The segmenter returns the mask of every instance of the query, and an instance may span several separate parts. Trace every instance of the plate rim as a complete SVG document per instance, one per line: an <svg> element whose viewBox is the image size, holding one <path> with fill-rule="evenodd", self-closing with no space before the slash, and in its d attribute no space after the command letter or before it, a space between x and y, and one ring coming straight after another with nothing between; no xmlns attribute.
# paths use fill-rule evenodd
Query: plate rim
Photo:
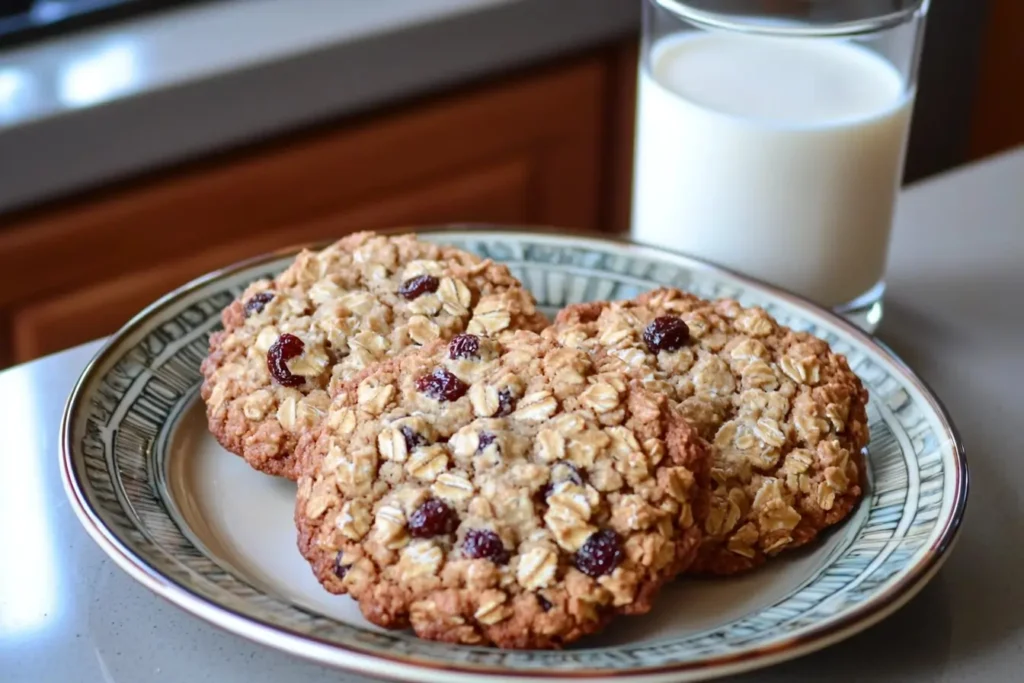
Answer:
<svg viewBox="0 0 1024 683"><path fill-rule="evenodd" d="M807 309L882 356L919 392L937 416L949 440L954 466L953 500L948 517L935 541L898 581L837 620L768 646L747 648L738 653L698 661L639 667L628 670L500 670L461 662L433 663L398 655L392 657L300 633L240 613L196 593L161 573L121 542L96 513L77 476L74 465L72 433L87 387L99 377L99 370L114 350L142 325L180 299L213 282L260 265L298 254L303 249L319 249L337 240L325 240L300 243L241 260L192 279L145 306L101 345L80 373L62 411L59 439L61 477L64 491L81 525L102 551L126 574L169 603L219 628L286 653L338 669L397 680L575 681L620 678L636 682L706 680L774 665L831 646L882 621L910 601L939 571L955 544L963 524L971 483L963 440L945 405L927 382L917 375L888 345L833 312L797 294L708 261L613 234L543 225L461 222L373 230L379 234L450 234L465 239L481 236L526 239L547 238L586 247L587 243L618 247L639 256L666 256L687 268L728 276L746 287L797 308Z"/></svg>

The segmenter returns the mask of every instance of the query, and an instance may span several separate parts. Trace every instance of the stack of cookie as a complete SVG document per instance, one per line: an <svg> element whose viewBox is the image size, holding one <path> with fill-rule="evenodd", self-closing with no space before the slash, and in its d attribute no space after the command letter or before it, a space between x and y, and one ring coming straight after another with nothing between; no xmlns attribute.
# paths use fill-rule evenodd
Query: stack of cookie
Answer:
<svg viewBox="0 0 1024 683"><path fill-rule="evenodd" d="M415 237L358 233L316 253L305 250L277 279L255 282L223 314L224 330L213 335L202 388L211 430L220 443L261 471L297 480L296 523L299 549L326 590L355 598L367 619L386 628L412 628L420 638L513 648L557 648L602 629L614 616L648 612L661 586L682 574L728 575L748 571L783 551L803 545L847 516L861 497L867 392L841 356L816 337L783 328L760 308L741 308L734 300L705 301L677 290L661 289L628 301L570 305L549 325L530 295L504 266L455 249L419 242Z"/></svg>

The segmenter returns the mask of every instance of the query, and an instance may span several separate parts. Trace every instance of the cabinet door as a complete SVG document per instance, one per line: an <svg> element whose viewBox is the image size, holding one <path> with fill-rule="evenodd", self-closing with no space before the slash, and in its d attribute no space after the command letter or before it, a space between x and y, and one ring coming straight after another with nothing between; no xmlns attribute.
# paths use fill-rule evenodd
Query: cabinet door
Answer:
<svg viewBox="0 0 1024 683"><path fill-rule="evenodd" d="M1007 150L1024 143L1024 36L1021 28L1024 23L1024 3L1019 0L990 0L987 9L987 21L983 33L974 98L970 145L970 157L975 159Z"/></svg>
<svg viewBox="0 0 1024 683"><path fill-rule="evenodd" d="M111 333L137 312L162 295L198 276L237 261L289 245L321 242L334 239L337 235L365 228L410 225L418 222L439 223L458 221L468 215L483 220L514 223L525 220L523 210L529 190L529 167L516 160L479 168L464 176L427 184L398 196L354 207L307 223L291 226L281 233L275 232L202 250L191 256L167 262L149 270L132 273L58 295L15 310L12 315L13 346L16 363Z"/></svg>
<svg viewBox="0 0 1024 683"><path fill-rule="evenodd" d="M378 114L367 115L265 147L144 182L24 218L0 231L0 270L9 284L0 287L0 309L6 317L8 361L20 362L113 332L147 303L194 277L243 258L293 244L333 239L355 230L467 221L541 224L590 229L601 229L602 175L610 53L602 53Z"/></svg>

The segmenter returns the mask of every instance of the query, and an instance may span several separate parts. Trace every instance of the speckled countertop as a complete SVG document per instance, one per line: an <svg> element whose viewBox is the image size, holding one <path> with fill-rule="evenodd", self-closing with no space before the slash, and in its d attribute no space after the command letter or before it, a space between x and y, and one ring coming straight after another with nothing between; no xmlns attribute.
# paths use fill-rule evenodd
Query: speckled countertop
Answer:
<svg viewBox="0 0 1024 683"><path fill-rule="evenodd" d="M638 27L641 4L638 0L253 0L220 0L136 19L0 53L0 214L20 206L313 122L361 110L627 35Z"/></svg>
<svg viewBox="0 0 1024 683"><path fill-rule="evenodd" d="M966 443L972 481L971 500L957 547L939 575L905 607L868 631L816 654L738 679L744 681L985 682L1020 681L1024 644L1024 584L1020 579L1020 539L1024 537L1020 482L1024 481L1019 432L1024 416L1020 395L1024 380L1024 322L1020 302L1024 284L1024 153L1023 149L909 188L901 198L888 278L887 311L877 334L929 383L946 404ZM0 622L0 681L6 683L117 683L156 682L266 683L286 681L321 683L358 680L230 635L160 600L117 568L90 539L79 524L62 490L58 465L58 427L65 398L99 341L0 373Z"/></svg>

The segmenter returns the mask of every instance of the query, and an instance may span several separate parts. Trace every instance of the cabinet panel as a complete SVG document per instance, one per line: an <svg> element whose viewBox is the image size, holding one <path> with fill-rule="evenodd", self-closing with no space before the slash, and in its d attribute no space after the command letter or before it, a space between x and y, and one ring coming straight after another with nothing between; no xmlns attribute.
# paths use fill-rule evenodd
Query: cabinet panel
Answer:
<svg viewBox="0 0 1024 683"><path fill-rule="evenodd" d="M360 229L374 229L413 224L454 222L464 220L514 223L529 221L527 210L531 173L536 169L529 159L514 159L472 171L463 176L414 188L402 195L371 202L283 230L210 248L146 271L133 273L84 287L15 310L11 317L14 362L21 362L114 332L142 308L166 293L205 273L241 260L288 246L326 241Z"/></svg>
<svg viewBox="0 0 1024 683"><path fill-rule="evenodd" d="M510 154L534 156L537 168L528 200L531 218L583 228L597 228L599 156L603 119L605 59L594 56L458 93L450 94L393 111L344 122L333 129L299 136L274 146L177 172L169 177L121 189L106 196L8 223L0 232L0 269L6 283L0 289L0 307L85 282L93 282L212 246L283 229L360 203L397 195L428 180L460 173Z"/></svg>
<svg viewBox="0 0 1024 683"><path fill-rule="evenodd" d="M614 81L621 69L617 49L606 49L381 112L376 112L126 184L71 201L0 220L0 366L26 360L107 334L152 300L196 276L243 258L295 243L332 239L352 230L443 222L483 221L558 225L570 228L601 229L609 225L607 160Z"/></svg>
<svg viewBox="0 0 1024 683"><path fill-rule="evenodd" d="M988 4L988 19L984 34L974 105L970 147L971 157L975 159L1003 151L1024 143L1024 35L1021 28L1024 23L1024 3L1019 0L991 0Z"/></svg>
<svg viewBox="0 0 1024 683"><path fill-rule="evenodd" d="M639 59L639 43L633 39L625 42L612 52L610 65L609 96L609 112L606 155L604 166L607 191L605 210L607 214L603 229L619 233L628 233L631 221L637 83Z"/></svg>

